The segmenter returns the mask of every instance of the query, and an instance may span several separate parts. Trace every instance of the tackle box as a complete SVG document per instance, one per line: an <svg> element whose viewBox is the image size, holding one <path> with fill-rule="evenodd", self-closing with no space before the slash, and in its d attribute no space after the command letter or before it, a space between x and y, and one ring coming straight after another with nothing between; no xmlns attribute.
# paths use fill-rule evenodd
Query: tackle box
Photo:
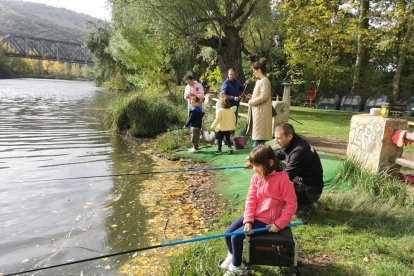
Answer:
<svg viewBox="0 0 414 276"><path fill-rule="evenodd" d="M294 273L298 273L298 251L299 247L298 243L294 238L290 227L287 227L276 233L267 232L254 234L246 239L246 261L247 265L262 265L286 267L290 267Z"/></svg>

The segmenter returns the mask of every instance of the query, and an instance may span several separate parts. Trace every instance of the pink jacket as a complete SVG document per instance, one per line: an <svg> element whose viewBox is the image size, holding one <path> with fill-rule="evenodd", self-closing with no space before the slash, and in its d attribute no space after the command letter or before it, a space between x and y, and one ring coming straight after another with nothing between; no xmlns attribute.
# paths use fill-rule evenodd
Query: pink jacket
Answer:
<svg viewBox="0 0 414 276"><path fill-rule="evenodd" d="M256 219L268 225L269 224L275 223L278 228L282 229L289 223L297 208L297 200L293 184L290 180L288 174L285 172L273 172L262 179L257 173L252 176L250 187L247 195L243 223L251 222L252 224Z"/></svg>

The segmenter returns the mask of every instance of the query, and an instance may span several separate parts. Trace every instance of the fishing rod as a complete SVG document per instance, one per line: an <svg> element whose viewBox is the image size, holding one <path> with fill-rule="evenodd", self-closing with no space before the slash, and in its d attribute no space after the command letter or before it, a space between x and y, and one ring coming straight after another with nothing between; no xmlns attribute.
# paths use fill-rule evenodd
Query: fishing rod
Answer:
<svg viewBox="0 0 414 276"><path fill-rule="evenodd" d="M239 100L241 101L242 98L244 100L247 100L245 99L247 95L245 93L246 90L248 85L250 82L250 81L249 79L249 83L247 83L245 82L244 88L241 95L240 96L241 99Z"/></svg>
<svg viewBox="0 0 414 276"><path fill-rule="evenodd" d="M187 129L182 127L180 128L178 128L167 130L167 132L170 132L182 130ZM214 121L210 121L202 123L202 125L209 124L213 122Z"/></svg>
<svg viewBox="0 0 414 276"><path fill-rule="evenodd" d="M156 174L176 173L185 172L206 171L212 171L230 169L241 169L246 167L244 166L221 166L223 167L217 167L209 168L205 167L203 168L190 168L186 169L170 170L157 171L141 172L124 173L120 174L100 175L85 176L75 177L62 178L48 179L30 180L24 182L46 182L50 181L71 180L81 179L96 178L110 177L131 176L137 175Z"/></svg>
<svg viewBox="0 0 414 276"><path fill-rule="evenodd" d="M291 117L288 118L302 125L302 123L296 120Z"/></svg>
<svg viewBox="0 0 414 276"><path fill-rule="evenodd" d="M16 272L8 274L4 274L3 276L9 276L18 275L26 273L30 273L43 270L76 264L95 260L112 257L120 255L132 253L152 249L171 246L188 243L206 240L236 235L246 234L250 231L244 230L240 231L237 231L207 236L202 237L176 241L166 243L162 243L157 245L140 248L130 250L121 252L114 253L106 255L89 258L55 265L28 270L19 272ZM291 227L298 226L306 224L301 221L293 222L287 225L287 227ZM261 228L251 229L254 233L266 231L270 229L270 227L265 227Z"/></svg>

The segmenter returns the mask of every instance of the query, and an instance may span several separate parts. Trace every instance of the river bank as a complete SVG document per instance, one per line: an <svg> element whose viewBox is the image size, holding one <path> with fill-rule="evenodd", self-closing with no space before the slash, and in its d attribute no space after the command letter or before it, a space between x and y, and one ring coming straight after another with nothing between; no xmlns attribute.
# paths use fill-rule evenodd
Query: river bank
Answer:
<svg viewBox="0 0 414 276"><path fill-rule="evenodd" d="M154 174L151 178L144 181L137 188L141 189L139 200L149 213L152 218L148 220L145 235L153 245L203 236L210 230L210 225L220 214L226 208L227 202L213 191L214 185L211 172L205 171L165 174ZM177 245L179 246L168 247L136 253L133 259L122 266L120 270L120 275L164 275L168 269L170 257L178 256L185 251L188 245ZM178 170L208 166L203 162L197 162L184 158L173 161L158 153L152 140L143 145L144 153L150 156L154 164L153 171Z"/></svg>
<svg viewBox="0 0 414 276"><path fill-rule="evenodd" d="M325 188L321 199L316 205L311 217L307 219L307 225L293 228L293 234L300 244L299 258L301 275L376 275L380 274L409 275L412 270L414 243L414 227L410 222L414 217L412 206L400 207L392 199L388 201L368 192L359 186L356 187L344 182L339 183L333 181L341 169L341 160L334 156L319 151L324 173ZM210 180L214 183L211 187L211 194L216 193L229 203L215 215L217 223L211 225L210 233L221 233L242 211L252 170L238 169L236 170L224 170L210 175ZM227 252L221 239L215 239L207 242L196 243L184 248L183 253L174 258L167 275L223 275L218 265ZM217 146L206 146L194 155L185 150L177 152L180 158L189 158L217 167L243 165L251 148L235 151L233 155L222 154L218 156L214 154ZM286 275L286 271L277 267L253 266L249 270L252 275Z"/></svg>

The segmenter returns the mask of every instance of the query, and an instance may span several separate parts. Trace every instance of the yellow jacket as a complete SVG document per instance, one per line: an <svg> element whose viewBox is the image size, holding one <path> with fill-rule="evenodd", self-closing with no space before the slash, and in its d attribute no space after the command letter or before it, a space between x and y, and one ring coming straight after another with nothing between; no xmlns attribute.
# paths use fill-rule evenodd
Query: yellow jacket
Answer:
<svg viewBox="0 0 414 276"><path fill-rule="evenodd" d="M236 119L235 112L231 109L221 108L218 112L214 121L211 126L211 129L213 129L216 131L231 131L235 130L236 126Z"/></svg>

